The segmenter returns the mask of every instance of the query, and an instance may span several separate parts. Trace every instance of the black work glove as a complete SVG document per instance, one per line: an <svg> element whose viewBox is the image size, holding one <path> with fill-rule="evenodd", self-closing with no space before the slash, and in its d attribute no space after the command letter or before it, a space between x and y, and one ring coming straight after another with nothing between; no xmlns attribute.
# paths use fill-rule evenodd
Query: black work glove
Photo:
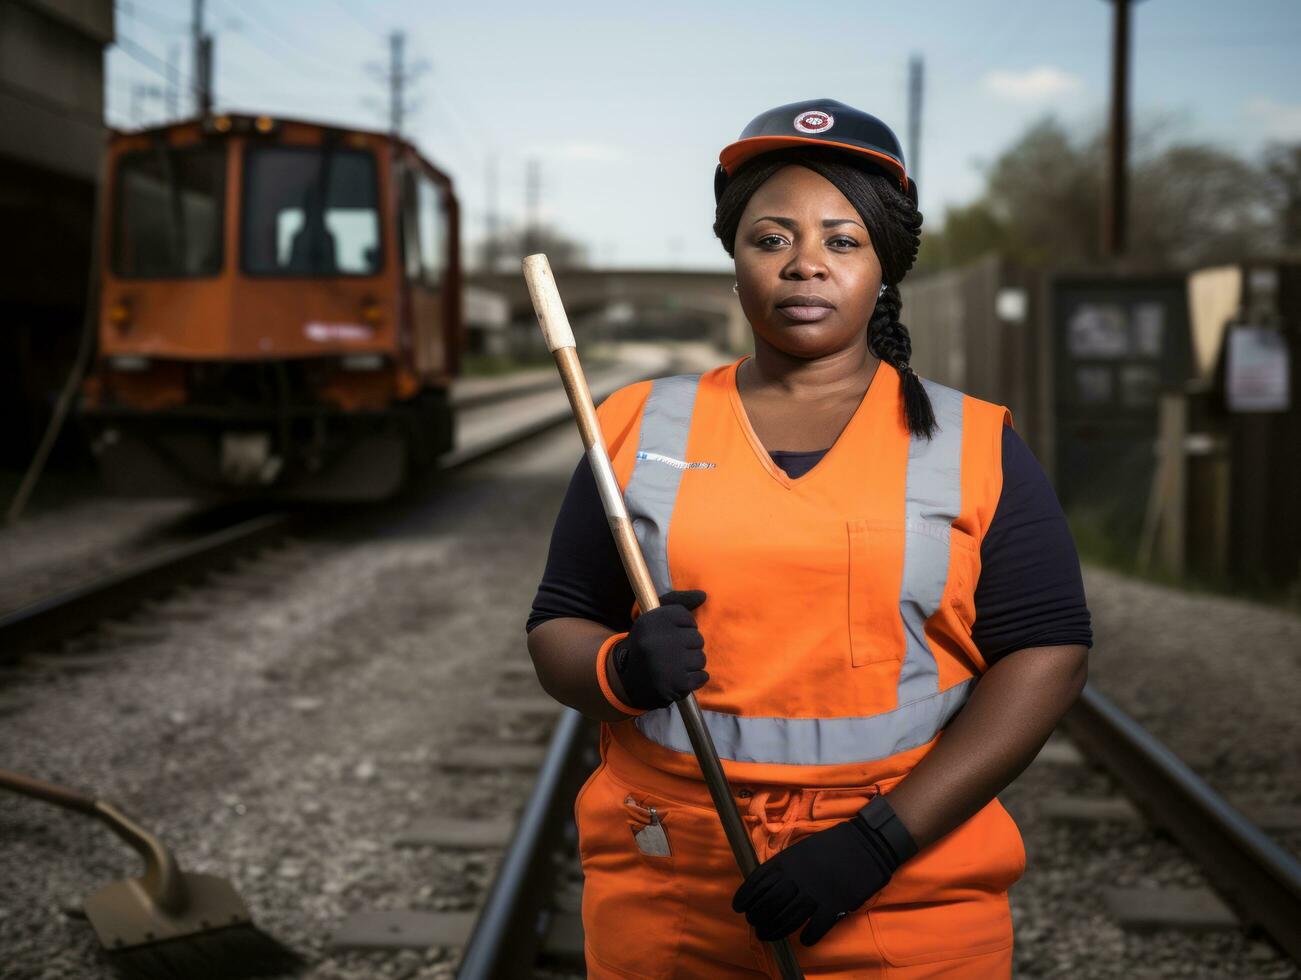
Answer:
<svg viewBox="0 0 1301 980"><path fill-rule="evenodd" d="M888 882L896 868L916 852L916 845L896 817L889 837L870 823L862 811L853 818L804 838L770 858L751 873L736 892L732 904L734 911L745 914L760 940L771 941L784 937L807 921L799 939L806 947L815 944L845 915L861 906ZM872 824L894 816L883 798L877 797Z"/></svg>
<svg viewBox="0 0 1301 980"><path fill-rule="evenodd" d="M706 593L698 590L668 592L658 598L662 605L639 616L632 626L628 636L613 646L608 663L615 670L627 696L627 704L638 709L660 708L681 699L708 681L709 676L705 670L704 642L691 611L705 601Z"/></svg>

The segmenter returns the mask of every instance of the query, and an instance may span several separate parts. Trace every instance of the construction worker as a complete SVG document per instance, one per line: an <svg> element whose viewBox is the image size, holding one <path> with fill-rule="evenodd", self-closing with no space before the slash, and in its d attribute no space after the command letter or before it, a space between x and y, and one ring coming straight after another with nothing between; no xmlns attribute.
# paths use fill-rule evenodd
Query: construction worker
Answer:
<svg viewBox="0 0 1301 980"><path fill-rule="evenodd" d="M608 398L597 411L613 465L663 605L638 616L586 461L580 461L557 519L546 569L528 624L528 645L542 684L555 698L601 721L602 761L575 803L584 873L583 920L590 977L778 977L767 940L790 936L807 977L1008 978L1013 940L1006 889L1023 874L1025 854L1017 828L995 797L1032 759L1084 684L1091 633L1077 556L1056 496L1003 408L916 376L898 286L917 255L922 218L897 138L879 119L833 100L814 100L766 111L722 151L716 175L716 233L735 262L736 293L753 331L755 353L708 372L629 385ZM694 690L761 864L742 882L673 703Z"/></svg>

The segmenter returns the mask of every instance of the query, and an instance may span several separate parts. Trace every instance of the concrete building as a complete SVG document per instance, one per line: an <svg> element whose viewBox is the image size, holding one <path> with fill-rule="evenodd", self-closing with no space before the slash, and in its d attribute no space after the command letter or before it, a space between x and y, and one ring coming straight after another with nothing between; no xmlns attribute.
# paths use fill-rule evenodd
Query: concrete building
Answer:
<svg viewBox="0 0 1301 980"><path fill-rule="evenodd" d="M81 330L88 275L94 194L104 140L104 48L114 40L113 0L0 0L0 226L6 233L0 237L0 419L0 466L22 465L38 439L53 400L71 364Z"/></svg>

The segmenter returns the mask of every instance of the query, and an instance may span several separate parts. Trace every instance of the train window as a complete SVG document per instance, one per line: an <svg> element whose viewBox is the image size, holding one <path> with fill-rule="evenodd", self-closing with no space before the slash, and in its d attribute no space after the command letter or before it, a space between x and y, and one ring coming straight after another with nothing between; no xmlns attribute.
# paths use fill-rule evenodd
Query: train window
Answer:
<svg viewBox="0 0 1301 980"><path fill-rule="evenodd" d="M424 175L409 172L403 183L403 230L404 266L407 279L435 289L440 287L447 263L447 223L444 212L442 193L438 185Z"/></svg>
<svg viewBox="0 0 1301 980"><path fill-rule="evenodd" d="M116 275L129 278L163 278L213 276L222 270L226 145L173 148L160 144L154 149L124 154L118 164L113 213L112 266Z"/></svg>
<svg viewBox="0 0 1301 980"><path fill-rule="evenodd" d="M421 277L421 264L418 209L419 197L415 172L406 169L402 183L402 193L401 216L403 263L406 279L412 282L418 282Z"/></svg>
<svg viewBox="0 0 1301 980"><path fill-rule="evenodd" d="M435 288L440 287L446 264L447 229L439 189L429 178L421 177L418 181L418 231L421 262L421 277L426 285Z"/></svg>
<svg viewBox="0 0 1301 980"><path fill-rule="evenodd" d="M324 147L263 146L250 148L246 158L241 261L246 272L262 275L317 276L377 274L381 266L376 162L370 151Z"/></svg>

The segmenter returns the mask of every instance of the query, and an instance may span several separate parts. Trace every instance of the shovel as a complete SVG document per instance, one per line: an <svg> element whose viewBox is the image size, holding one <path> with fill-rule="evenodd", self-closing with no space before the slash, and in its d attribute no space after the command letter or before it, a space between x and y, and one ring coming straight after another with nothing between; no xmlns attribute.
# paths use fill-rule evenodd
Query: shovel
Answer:
<svg viewBox="0 0 1301 980"><path fill-rule="evenodd" d="M111 882L84 899L83 908L112 964L124 975L149 980L195 980L199 978L243 978L290 972L302 964L297 954L254 927L248 908L227 881L211 875L182 871L174 856L161 841L109 803L9 770L0 769L0 787L99 819L140 855L146 865L142 876Z"/></svg>

